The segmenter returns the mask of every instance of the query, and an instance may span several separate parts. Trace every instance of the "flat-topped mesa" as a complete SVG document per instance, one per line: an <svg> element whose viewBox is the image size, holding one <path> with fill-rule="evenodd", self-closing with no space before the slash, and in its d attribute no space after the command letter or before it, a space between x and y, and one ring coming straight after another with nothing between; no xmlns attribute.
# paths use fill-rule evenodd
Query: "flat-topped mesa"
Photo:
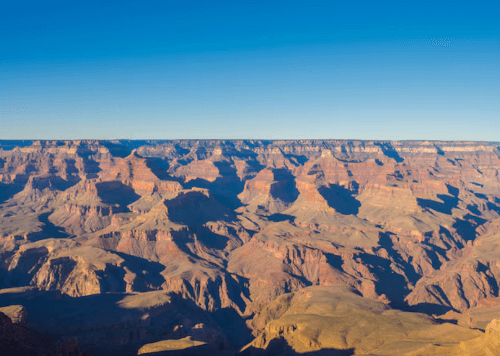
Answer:
<svg viewBox="0 0 500 356"><path fill-rule="evenodd" d="M130 186L140 195L151 194L156 192L162 194L175 193L182 190L182 186L179 182L173 181L158 181L160 180L155 181L125 180L123 183Z"/></svg>
<svg viewBox="0 0 500 356"><path fill-rule="evenodd" d="M195 179L203 179L209 182L214 182L219 176L219 172L218 168L214 165L213 161L207 160L196 160L191 162L184 166L180 166L175 172L174 176L179 177L183 177L185 183Z"/></svg>
<svg viewBox="0 0 500 356"><path fill-rule="evenodd" d="M401 209L405 211L416 211L421 209L413 192L409 186L388 186L375 183L368 183L364 188L362 192L357 198L362 202L378 207L396 209Z"/></svg>

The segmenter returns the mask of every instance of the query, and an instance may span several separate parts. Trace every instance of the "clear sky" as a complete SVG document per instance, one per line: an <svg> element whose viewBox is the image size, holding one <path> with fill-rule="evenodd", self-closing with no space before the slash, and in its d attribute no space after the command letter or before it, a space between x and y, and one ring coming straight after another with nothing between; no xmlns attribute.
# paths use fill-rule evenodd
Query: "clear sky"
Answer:
<svg viewBox="0 0 500 356"><path fill-rule="evenodd" d="M63 139L92 138L100 139L251 138L274 139L315 138L322 139L424 139L500 141L500 1L314 1L252 0L210 1L171 0L153 1L86 1L15 0L0 2L0 139Z"/></svg>

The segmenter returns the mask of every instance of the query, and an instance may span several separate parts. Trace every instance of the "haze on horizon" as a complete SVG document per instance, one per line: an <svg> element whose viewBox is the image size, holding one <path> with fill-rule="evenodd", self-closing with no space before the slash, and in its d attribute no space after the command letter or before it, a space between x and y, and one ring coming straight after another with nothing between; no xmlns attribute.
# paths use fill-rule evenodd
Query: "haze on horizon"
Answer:
<svg viewBox="0 0 500 356"><path fill-rule="evenodd" d="M209 139L294 139L455 140L498 141L500 135L500 2L436 1L384 2L265 1L174 1L124 2L108 4L96 2L20 1L0 3L0 139Z"/></svg>

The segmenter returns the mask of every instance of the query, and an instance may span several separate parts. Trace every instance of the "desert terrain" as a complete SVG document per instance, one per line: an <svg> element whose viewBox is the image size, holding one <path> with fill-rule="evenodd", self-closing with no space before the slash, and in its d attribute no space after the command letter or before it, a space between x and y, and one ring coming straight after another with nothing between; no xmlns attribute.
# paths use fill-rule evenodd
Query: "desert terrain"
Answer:
<svg viewBox="0 0 500 356"><path fill-rule="evenodd" d="M22 355L475 355L500 355L500 142L292 140L288 141L230 140L126 141L5 141L0 141L0 347L5 354Z"/></svg>

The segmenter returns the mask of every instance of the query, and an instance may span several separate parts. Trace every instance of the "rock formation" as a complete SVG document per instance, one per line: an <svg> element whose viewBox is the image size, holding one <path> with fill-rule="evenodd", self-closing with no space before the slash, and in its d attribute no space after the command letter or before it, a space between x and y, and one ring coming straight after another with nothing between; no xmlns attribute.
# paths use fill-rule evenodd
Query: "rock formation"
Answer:
<svg viewBox="0 0 500 356"><path fill-rule="evenodd" d="M88 329L58 328L60 314L50 315L52 322L44 325L41 311L29 310L29 298L36 298L42 311L52 299L65 301L91 299L104 304L105 296L166 295L189 304L186 314L196 315L198 323L183 323L182 311L163 334L141 329L142 311L131 319L132 328L113 321L117 331L111 339L123 348L112 351L133 353L180 348L236 352L247 344L246 352L299 352L310 352L324 348L357 354L375 352L364 344L369 327L345 324L342 332L328 327L334 341L327 341L315 325L319 313L306 309L313 317L292 327L282 324L282 314L264 318L265 310L296 310L274 305L284 299L301 300L302 290L315 295L338 294L360 302L351 308L363 310L381 323L380 340L392 332L394 319L400 320L416 343L405 343L405 352L434 352L426 336L419 328L426 325L437 330L436 340L449 348L468 347L468 340L448 339L444 332L454 321L466 335L487 338L489 334L466 333L466 328L486 329L487 325L500 316L500 143L482 142L399 141L395 142L324 140L270 141L246 140L107 141L64 141L0 142L0 307L20 325L53 336L63 344L74 338L86 349L99 343L103 320L88 321ZM334 339L359 327L362 338ZM391 355L391 347L376 351ZM323 297L310 297L321 306Z"/></svg>

